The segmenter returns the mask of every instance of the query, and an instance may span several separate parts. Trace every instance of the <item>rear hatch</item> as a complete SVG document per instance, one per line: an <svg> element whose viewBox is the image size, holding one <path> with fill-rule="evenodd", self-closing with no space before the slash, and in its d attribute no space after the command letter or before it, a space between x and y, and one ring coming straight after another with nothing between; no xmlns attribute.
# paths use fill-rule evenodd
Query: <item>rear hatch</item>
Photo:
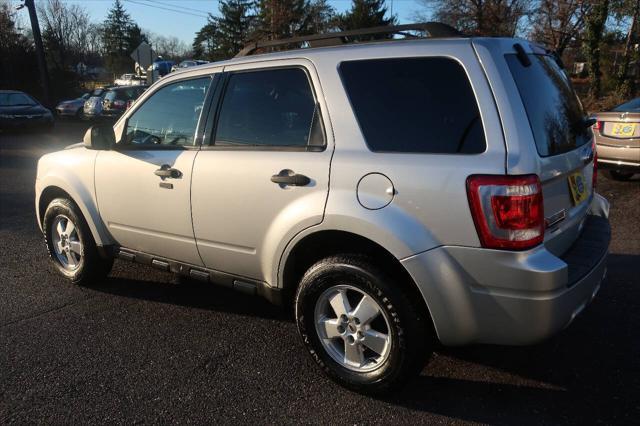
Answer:
<svg viewBox="0 0 640 426"><path fill-rule="evenodd" d="M547 248L556 255L563 255L578 237L583 226L594 190L593 186L594 162L593 136L585 113L568 77L554 57L532 45L526 50L519 44L512 44L510 51L503 55L525 111L525 116L516 125L526 127L532 135L533 143L527 138L512 140L507 139L507 151L512 143L526 143L528 147L519 147L521 154L530 157L526 162L531 165L530 170L539 175L542 185L546 228L544 241ZM507 173L512 173L507 164Z"/></svg>

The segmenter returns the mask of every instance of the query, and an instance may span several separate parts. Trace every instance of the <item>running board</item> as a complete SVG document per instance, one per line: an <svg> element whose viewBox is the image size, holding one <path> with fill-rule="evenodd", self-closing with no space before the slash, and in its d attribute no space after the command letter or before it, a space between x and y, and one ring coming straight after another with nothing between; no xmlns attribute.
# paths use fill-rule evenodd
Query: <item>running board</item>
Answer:
<svg viewBox="0 0 640 426"><path fill-rule="evenodd" d="M124 260L149 266L164 271L178 274L192 278L199 281L206 282L225 287L250 295L258 295L277 305L282 305L283 301L283 297L281 289L272 287L261 281L256 280L194 265L173 260L125 248L117 248L115 251L117 258Z"/></svg>

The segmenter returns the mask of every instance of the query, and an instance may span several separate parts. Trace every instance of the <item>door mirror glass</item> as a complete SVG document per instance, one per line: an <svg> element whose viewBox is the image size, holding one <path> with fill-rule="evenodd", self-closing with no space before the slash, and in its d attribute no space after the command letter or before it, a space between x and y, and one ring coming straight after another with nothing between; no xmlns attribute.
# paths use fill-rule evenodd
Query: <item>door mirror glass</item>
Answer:
<svg viewBox="0 0 640 426"><path fill-rule="evenodd" d="M96 150L110 150L115 144L115 134L113 128L110 126L91 126L85 134L83 141L86 148Z"/></svg>

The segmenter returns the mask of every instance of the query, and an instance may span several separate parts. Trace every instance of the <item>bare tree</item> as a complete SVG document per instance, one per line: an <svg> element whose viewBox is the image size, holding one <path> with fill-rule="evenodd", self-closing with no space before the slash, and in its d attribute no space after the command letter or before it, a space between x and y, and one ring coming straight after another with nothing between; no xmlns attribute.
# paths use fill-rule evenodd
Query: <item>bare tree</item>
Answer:
<svg viewBox="0 0 640 426"><path fill-rule="evenodd" d="M532 15L533 28L530 34L531 38L546 45L561 55L570 44L578 39L582 33L585 27L585 19L591 9L592 2L581 0L539 0Z"/></svg>
<svg viewBox="0 0 640 426"><path fill-rule="evenodd" d="M64 69L69 65L71 60L78 60L88 53L87 40L91 25L88 13L83 7L77 4L69 4L59 0L48 0L38 4L38 11L43 29L43 36L50 59L58 69Z"/></svg>
<svg viewBox="0 0 640 426"><path fill-rule="evenodd" d="M533 2L532 0L419 0L425 10L430 11L429 16L441 22L446 23L468 34L484 36L515 36L523 18L530 13ZM416 16L421 19L425 18L427 14L419 11Z"/></svg>
<svg viewBox="0 0 640 426"><path fill-rule="evenodd" d="M172 60L183 58L190 52L189 46L183 41L174 36L170 36L168 37L154 33L149 31L145 31L145 35L155 51L161 56L166 59L174 59Z"/></svg>

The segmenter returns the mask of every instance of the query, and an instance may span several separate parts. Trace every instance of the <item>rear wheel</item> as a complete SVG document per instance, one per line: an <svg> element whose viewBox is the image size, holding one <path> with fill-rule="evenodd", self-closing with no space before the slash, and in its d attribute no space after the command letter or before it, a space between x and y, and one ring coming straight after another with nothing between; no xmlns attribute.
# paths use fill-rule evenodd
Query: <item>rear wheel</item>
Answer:
<svg viewBox="0 0 640 426"><path fill-rule="evenodd" d="M372 394L383 393L402 385L420 372L433 346L428 319L394 280L377 267L371 260L355 255L328 257L312 266L303 277L297 292L295 302L296 316L299 332L313 359L328 376L342 385L360 392Z"/></svg>
<svg viewBox="0 0 640 426"><path fill-rule="evenodd" d="M57 198L50 203L45 212L43 220L43 228L46 244L51 260L58 271L67 279L76 284L83 285L104 278L109 272L113 264L113 258L102 258L98 252L95 242L86 222L75 203L70 200L62 198Z"/></svg>
<svg viewBox="0 0 640 426"><path fill-rule="evenodd" d="M634 175L634 173L632 172L625 172L613 170L610 170L609 173L610 177L615 180L620 181L627 181L631 179Z"/></svg>

